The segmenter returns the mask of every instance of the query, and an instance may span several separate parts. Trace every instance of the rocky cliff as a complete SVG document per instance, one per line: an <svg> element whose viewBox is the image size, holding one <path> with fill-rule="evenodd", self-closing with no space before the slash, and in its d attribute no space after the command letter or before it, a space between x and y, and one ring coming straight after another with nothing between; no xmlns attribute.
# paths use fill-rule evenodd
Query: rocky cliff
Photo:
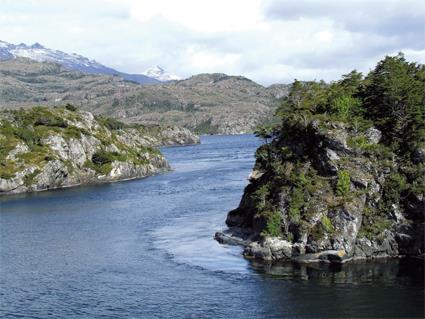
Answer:
<svg viewBox="0 0 425 319"><path fill-rule="evenodd" d="M101 183L149 176L169 169L169 165L156 146L169 145L181 145L199 142L199 138L186 129L174 127L150 127L140 126L128 127L113 119L94 116L88 112L78 110L70 105L65 108L53 108L35 107L29 110L5 111L0 113L0 195L36 191L87 184Z"/></svg>
<svg viewBox="0 0 425 319"><path fill-rule="evenodd" d="M238 208L229 213L226 222L230 229L215 236L219 242L245 245L244 256L269 260L292 259L301 262L344 262L351 259L393 256L416 256L424 254L425 180L425 106L423 92L425 85L422 66L407 63L402 56L384 59L364 80L360 74L353 72L342 80L331 85L320 83L294 83L292 91L280 109L280 125L258 132L267 142L257 150L255 167ZM412 73L402 72L404 86L401 90L399 70L404 68ZM399 101L406 101L405 105L397 107ZM377 101L370 100L378 95Z"/></svg>

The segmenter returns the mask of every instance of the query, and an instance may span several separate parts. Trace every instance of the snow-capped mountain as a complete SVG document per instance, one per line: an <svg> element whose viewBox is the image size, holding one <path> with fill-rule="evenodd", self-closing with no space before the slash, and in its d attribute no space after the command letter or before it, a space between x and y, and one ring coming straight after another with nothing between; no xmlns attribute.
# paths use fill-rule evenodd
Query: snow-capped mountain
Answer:
<svg viewBox="0 0 425 319"><path fill-rule="evenodd" d="M70 54L57 50L53 50L45 47L38 43L29 46L23 43L17 45L8 43L0 40L0 60L6 60L21 57L28 58L40 62L50 62L57 63L68 69L80 71L86 73L113 75L117 75L127 80L137 82L143 84L158 83L160 80L141 74L127 74L105 66L95 61L74 53Z"/></svg>
<svg viewBox="0 0 425 319"><path fill-rule="evenodd" d="M181 78L177 75L166 72L164 69L159 66L155 66L146 70L146 71L141 74L143 74L151 78L157 79L158 80L162 82L164 82L176 80L181 80Z"/></svg>

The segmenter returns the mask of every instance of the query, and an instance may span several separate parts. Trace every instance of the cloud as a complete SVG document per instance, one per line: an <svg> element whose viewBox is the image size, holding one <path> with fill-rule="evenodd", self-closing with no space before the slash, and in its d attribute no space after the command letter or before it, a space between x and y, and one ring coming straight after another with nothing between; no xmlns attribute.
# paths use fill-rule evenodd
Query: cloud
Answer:
<svg viewBox="0 0 425 319"><path fill-rule="evenodd" d="M140 0L133 2L131 13L132 17L142 22L147 22L155 18L160 17L186 27L194 31L214 33L219 32L229 32L245 30L250 30L261 27L261 0L220 0L210 1L188 0L171 1L169 0Z"/></svg>
<svg viewBox="0 0 425 319"><path fill-rule="evenodd" d="M30 43L39 42L49 47L69 52L76 52L126 72L137 73L153 65L159 65L182 76L205 72L221 72L236 75L244 75L266 85L277 82L288 82L296 78L308 80L313 79L333 80L353 69L366 72L380 59L386 55L404 51L407 57L416 61L425 62L425 2L421 0L348 0L344 1L336 0L181 0L76 0L72 1L60 0L2 0L2 8L0 12L0 34L3 40L15 43L25 42Z"/></svg>

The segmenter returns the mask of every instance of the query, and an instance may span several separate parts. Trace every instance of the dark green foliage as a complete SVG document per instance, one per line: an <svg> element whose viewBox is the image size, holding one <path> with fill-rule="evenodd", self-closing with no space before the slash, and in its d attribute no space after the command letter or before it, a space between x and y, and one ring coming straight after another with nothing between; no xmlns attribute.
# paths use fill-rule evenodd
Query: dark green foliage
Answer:
<svg viewBox="0 0 425 319"><path fill-rule="evenodd" d="M362 98L367 117L373 120L375 124L384 134L384 142L395 150L403 152L407 151L412 152L421 144L425 142L425 70L424 65L419 65L415 63L409 63L405 59L402 53L394 57L387 56L384 60L380 61L376 67L366 78L364 82L364 87L361 93Z"/></svg>
<svg viewBox="0 0 425 319"><path fill-rule="evenodd" d="M256 136L261 138L264 139L264 140L267 144L271 138L275 135L275 126L273 125L268 124L266 125L262 125L258 127L257 128L254 133Z"/></svg>
<svg viewBox="0 0 425 319"><path fill-rule="evenodd" d="M268 212L264 215L267 217L267 222L266 227L263 231L263 235L268 235L273 237L277 237L282 235L281 222L281 216L279 212L277 211L271 211L273 212Z"/></svg>
<svg viewBox="0 0 425 319"><path fill-rule="evenodd" d="M100 123L110 130L118 130L122 129L126 127L126 124L117 120L116 119L107 117L100 116L96 118L98 121Z"/></svg>
<svg viewBox="0 0 425 319"><path fill-rule="evenodd" d="M111 163L114 161L125 161L126 157L116 152L109 152L102 150L93 154L92 158L92 162L96 165L102 165L106 164Z"/></svg>
<svg viewBox="0 0 425 319"><path fill-rule="evenodd" d="M386 178L383 191L383 195L382 199L380 203L380 207L381 211L387 214L391 212L393 204L399 204L400 200L403 193L408 187L406 180L406 177L398 173L392 173Z"/></svg>
<svg viewBox="0 0 425 319"><path fill-rule="evenodd" d="M75 106L69 103L68 102L65 106L66 109L73 112L77 111L78 108Z"/></svg>
<svg viewBox="0 0 425 319"><path fill-rule="evenodd" d="M63 136L68 139L72 139L71 138L77 139L81 138L81 135L84 131L81 129L75 126L70 126L66 128L65 129L63 132Z"/></svg>
<svg viewBox="0 0 425 319"><path fill-rule="evenodd" d="M363 213L362 226L359 231L359 236L368 238L368 239L372 240L378 236L382 236L383 232L391 227L391 222L383 212L372 208L366 208Z"/></svg>
<svg viewBox="0 0 425 319"><path fill-rule="evenodd" d="M302 189L295 187L292 191L290 199L290 202L288 212L290 218L292 223L298 224L300 220L301 216L301 209L304 205L305 202L304 197L304 193Z"/></svg>

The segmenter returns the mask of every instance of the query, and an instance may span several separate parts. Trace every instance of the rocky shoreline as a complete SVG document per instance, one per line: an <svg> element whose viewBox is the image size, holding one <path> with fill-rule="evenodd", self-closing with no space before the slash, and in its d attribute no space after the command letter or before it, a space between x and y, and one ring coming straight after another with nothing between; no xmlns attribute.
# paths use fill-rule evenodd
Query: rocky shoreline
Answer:
<svg viewBox="0 0 425 319"><path fill-rule="evenodd" d="M414 257L425 260L425 255L421 254L416 256L400 255L390 255L385 253L377 254L372 254L372 243L367 243L371 249L370 255L362 254L355 254L350 256L343 250L326 250L315 253L306 253L300 254L299 245L294 245L288 241L277 238L268 237L264 240L260 240L254 236L248 234L245 230L238 228L231 228L224 231L215 233L214 238L217 242L223 245L240 246L244 247L243 256L248 259L254 259L272 262L285 260L295 262L301 264L319 263L338 264L343 264L352 261L370 260L377 259Z"/></svg>
<svg viewBox="0 0 425 319"><path fill-rule="evenodd" d="M147 127L141 126L125 127L115 120L104 118L97 118L91 113L74 109L57 108L51 109L38 107L30 110L0 112L0 155L1 159L0 172L0 196L20 193L35 192L53 189L113 182L146 177L170 170L170 166L157 147L162 146L183 145L200 143L199 137L184 128L174 127Z"/></svg>

